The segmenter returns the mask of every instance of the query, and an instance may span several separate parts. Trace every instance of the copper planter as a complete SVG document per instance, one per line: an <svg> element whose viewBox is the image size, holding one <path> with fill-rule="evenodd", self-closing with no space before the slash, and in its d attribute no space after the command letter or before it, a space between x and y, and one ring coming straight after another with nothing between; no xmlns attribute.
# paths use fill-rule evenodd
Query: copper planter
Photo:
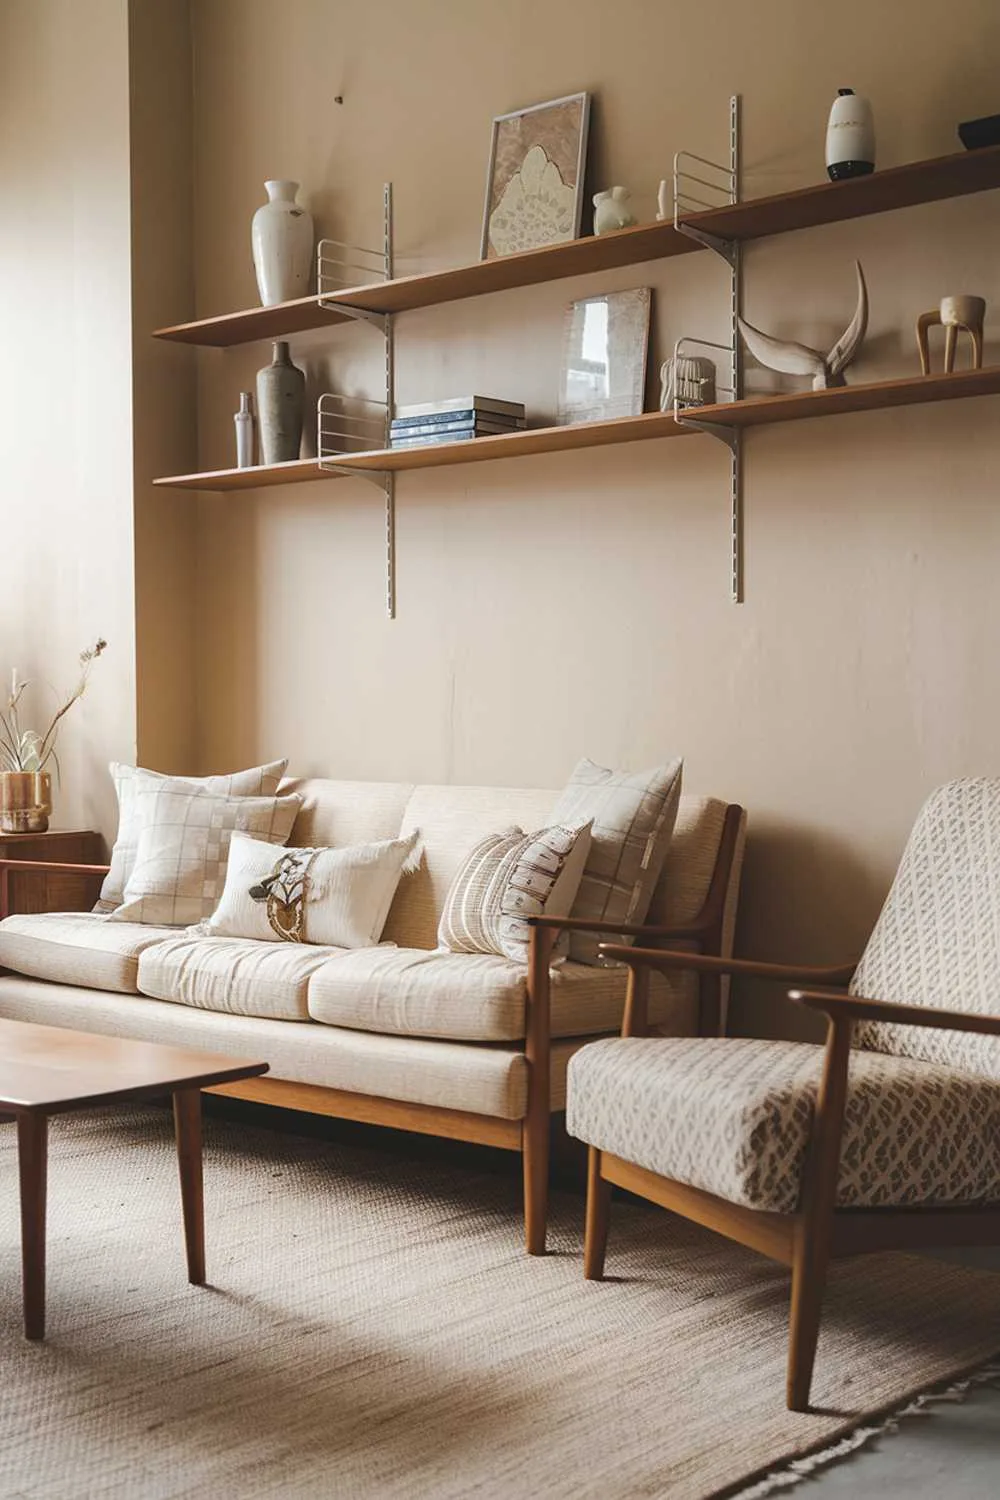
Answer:
<svg viewBox="0 0 1000 1500"><path fill-rule="evenodd" d="M52 808L51 797L51 775L46 772L2 771L0 775L0 833L41 833L47 831Z"/></svg>

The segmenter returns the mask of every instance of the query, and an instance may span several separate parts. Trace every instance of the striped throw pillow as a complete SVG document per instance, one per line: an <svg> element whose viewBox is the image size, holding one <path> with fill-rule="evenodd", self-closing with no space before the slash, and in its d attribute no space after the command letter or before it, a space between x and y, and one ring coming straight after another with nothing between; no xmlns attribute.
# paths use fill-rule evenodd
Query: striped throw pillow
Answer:
<svg viewBox="0 0 1000 1500"><path fill-rule="evenodd" d="M456 953L496 953L521 964L527 962L530 932L526 918L539 915L568 916L579 886L590 848L591 824L580 827L554 826L528 835L516 826L485 838L474 847L458 871L447 894L438 932L439 948ZM556 946L555 957L564 954L569 945L565 935Z"/></svg>

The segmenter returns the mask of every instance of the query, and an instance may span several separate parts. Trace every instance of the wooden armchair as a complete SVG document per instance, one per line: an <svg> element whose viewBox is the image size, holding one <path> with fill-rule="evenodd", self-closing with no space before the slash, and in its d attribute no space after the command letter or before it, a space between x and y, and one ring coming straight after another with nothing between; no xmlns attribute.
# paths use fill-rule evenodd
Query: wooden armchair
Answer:
<svg viewBox="0 0 1000 1500"><path fill-rule="evenodd" d="M603 1278L611 1185L616 1184L791 1266L792 1278L787 1403L792 1410L807 1410L829 1258L889 1249L1000 1243L1000 781L968 780L945 785L932 795L918 818L881 915L858 966L820 970L604 944L602 951L631 967L623 1036L587 1047L570 1062L567 1129L590 1146L584 1268L588 1279ZM785 981L793 999L827 1017L827 1045L741 1039L666 1039L646 1036L646 998L651 970L673 968Z"/></svg>

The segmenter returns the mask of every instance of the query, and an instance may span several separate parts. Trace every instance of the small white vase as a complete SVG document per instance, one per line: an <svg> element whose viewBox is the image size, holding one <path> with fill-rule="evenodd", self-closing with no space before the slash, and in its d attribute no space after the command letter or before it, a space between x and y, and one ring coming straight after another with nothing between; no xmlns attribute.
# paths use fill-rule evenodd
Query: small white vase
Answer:
<svg viewBox="0 0 1000 1500"><path fill-rule="evenodd" d="M265 183L269 201L256 210L252 223L252 246L254 266L262 305L268 306L308 295L311 289L313 271L314 227L311 215L295 201L299 183L288 180L273 180Z"/></svg>
<svg viewBox="0 0 1000 1500"><path fill-rule="evenodd" d="M875 130L871 104L866 98L856 95L851 89L840 89L831 109L827 128L825 157L829 177L834 181L869 174L875 169Z"/></svg>

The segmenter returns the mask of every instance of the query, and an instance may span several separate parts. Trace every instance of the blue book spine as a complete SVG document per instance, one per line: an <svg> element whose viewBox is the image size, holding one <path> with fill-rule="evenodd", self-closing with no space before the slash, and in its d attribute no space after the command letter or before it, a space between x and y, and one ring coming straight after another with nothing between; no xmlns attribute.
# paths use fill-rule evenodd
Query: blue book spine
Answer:
<svg viewBox="0 0 1000 1500"><path fill-rule="evenodd" d="M486 436L491 434L478 433L474 428L466 427L460 431L454 432L450 431L427 434L417 437L413 436L401 437L394 434L389 445L393 448L410 448L450 442L458 442L474 439L478 436Z"/></svg>

